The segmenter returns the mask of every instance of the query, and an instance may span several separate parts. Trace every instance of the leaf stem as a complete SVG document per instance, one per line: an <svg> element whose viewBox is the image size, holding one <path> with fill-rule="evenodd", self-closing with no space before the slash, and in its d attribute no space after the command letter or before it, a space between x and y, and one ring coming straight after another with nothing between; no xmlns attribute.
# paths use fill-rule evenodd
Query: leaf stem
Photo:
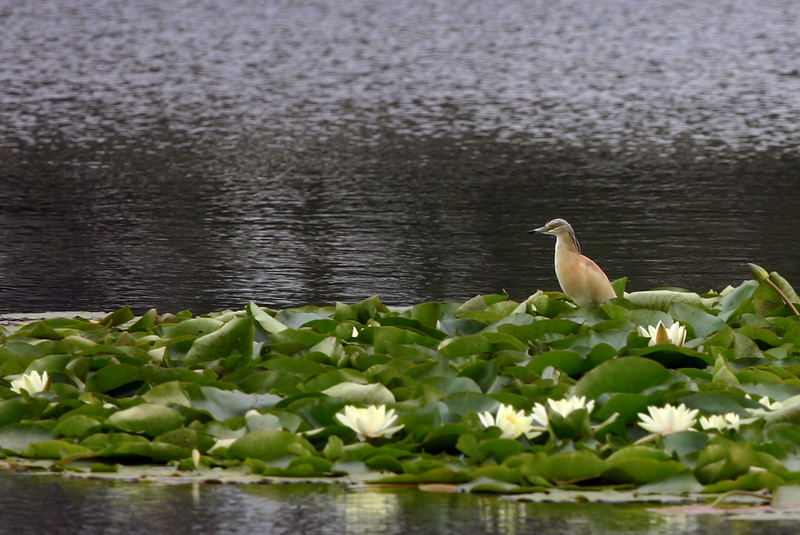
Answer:
<svg viewBox="0 0 800 535"><path fill-rule="evenodd" d="M795 315L800 315L800 311L799 313L798 310L781 289L770 279L764 280L772 287L785 303L788 305Z"/></svg>
<svg viewBox="0 0 800 535"><path fill-rule="evenodd" d="M752 491L740 490L731 490L721 495L715 500L711 503L711 507L717 507L721 505L724 500L730 497L739 495L742 496L748 496L757 498L766 501L771 501L771 496L766 493L760 493Z"/></svg>

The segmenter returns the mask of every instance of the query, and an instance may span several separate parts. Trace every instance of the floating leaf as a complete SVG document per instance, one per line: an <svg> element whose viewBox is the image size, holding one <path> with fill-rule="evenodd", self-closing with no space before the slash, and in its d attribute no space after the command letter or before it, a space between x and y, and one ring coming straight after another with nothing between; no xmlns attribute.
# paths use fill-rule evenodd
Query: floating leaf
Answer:
<svg viewBox="0 0 800 535"><path fill-rule="evenodd" d="M433 483L465 483L469 481L470 477L466 472L443 468L433 468L424 472L415 474L409 473L386 477L370 481L370 483L395 484L410 484Z"/></svg>
<svg viewBox="0 0 800 535"><path fill-rule="evenodd" d="M253 302L250 302L246 308L247 311L260 327L268 333L276 333L287 329L287 326L282 323L266 312Z"/></svg>
<svg viewBox="0 0 800 535"><path fill-rule="evenodd" d="M303 439L293 433L275 429L261 429L247 434L233 443L228 449L228 456L240 459L253 458L269 461L289 455L294 456L314 453L314 448Z"/></svg>
<svg viewBox="0 0 800 535"><path fill-rule="evenodd" d="M47 440L55 439L55 435L52 430L42 426L28 423L21 423L0 427L0 448L16 453L20 454L26 450L30 444Z"/></svg>
<svg viewBox="0 0 800 535"><path fill-rule="evenodd" d="M734 479L721 481L706 486L703 490L707 493L723 493L738 490L755 491L763 489L773 489L781 486L785 484L786 480L778 475L767 471L755 471L757 472L748 473Z"/></svg>
<svg viewBox="0 0 800 535"><path fill-rule="evenodd" d="M26 457L45 459L62 459L68 457L79 455L84 455L92 453L92 450L83 446L71 443L61 440L46 440L29 444L22 455Z"/></svg>
<svg viewBox="0 0 800 535"><path fill-rule="evenodd" d="M702 298L697 293L669 290L651 290L636 292L626 293L624 297L635 306L642 308L653 309L665 311L669 310L674 304L685 304L691 306L704 306L709 307L714 305L714 299Z"/></svg>
<svg viewBox="0 0 800 535"><path fill-rule="evenodd" d="M87 378L86 385L86 391L105 393L133 383L137 385L144 381L146 377L145 371L141 367L125 364L110 364L101 368Z"/></svg>
<svg viewBox="0 0 800 535"><path fill-rule="evenodd" d="M663 383L669 379L670 374L662 365L654 361L640 357L625 357L603 362L585 374L572 389L572 393L577 396L586 396L590 399L595 399L604 393L615 392L639 393L646 389Z"/></svg>
<svg viewBox="0 0 800 535"><path fill-rule="evenodd" d="M269 394L247 394L234 390L224 390L214 387L201 387L187 388L193 409L206 411L217 420L225 420L239 416L243 416L250 409L272 408L283 398Z"/></svg>
<svg viewBox="0 0 800 535"><path fill-rule="evenodd" d="M674 303L670 308L670 314L677 320L689 326L694 331L694 335L698 337L705 337L726 327L726 323L721 319L706 312L698 307L683 303Z"/></svg>
<svg viewBox="0 0 800 535"><path fill-rule="evenodd" d="M191 403L190 399L181 387L180 381L170 381L155 386L150 390L142 395L142 398L149 403L164 405L177 405L189 407Z"/></svg>
<svg viewBox="0 0 800 535"><path fill-rule="evenodd" d="M331 397L337 397L345 399L349 401L370 404L380 404L395 403L395 398L391 391L387 389L384 385L378 383L365 385L349 382L342 382L326 389L321 392Z"/></svg>
<svg viewBox="0 0 800 535"><path fill-rule="evenodd" d="M534 356L531 360L527 367L532 370L541 375L545 368L552 366L554 368L562 371L568 375L572 376L576 376L587 370L590 366L586 359L574 351L566 350L555 350L541 353Z"/></svg>
<svg viewBox="0 0 800 535"><path fill-rule="evenodd" d="M537 471L544 477L552 482L575 483L600 477L610 466L591 451L571 451L556 454L546 458Z"/></svg>
<svg viewBox="0 0 800 535"><path fill-rule="evenodd" d="M161 405L146 403L116 412L108 418L108 423L132 433L142 434L153 437L175 428L183 424L183 417L171 408Z"/></svg>
<svg viewBox="0 0 800 535"><path fill-rule="evenodd" d="M106 327L114 327L134 319L134 315L130 307L125 306L111 313L101 320L100 319L99 325Z"/></svg>
<svg viewBox="0 0 800 535"><path fill-rule="evenodd" d="M775 507L781 507L796 506L800 505L800 485L794 484L790 484L788 485L781 485L774 489L773 494L772 505Z"/></svg>
<svg viewBox="0 0 800 535"><path fill-rule="evenodd" d="M0 427L11 423L19 422L28 410L28 403L22 399L11 399L9 400L0 401Z"/></svg>
<svg viewBox="0 0 800 535"><path fill-rule="evenodd" d="M233 319L218 329L195 340L185 357L185 365L191 366L199 363L217 359L229 355L235 350L241 355L248 358L252 356L252 351L254 338L253 321L250 317Z"/></svg>
<svg viewBox="0 0 800 535"><path fill-rule="evenodd" d="M54 430L57 435L71 437L78 437L86 435L89 432L99 427L101 423L99 420L85 415L77 414L61 419Z"/></svg>
<svg viewBox="0 0 800 535"><path fill-rule="evenodd" d="M159 442L139 441L123 441L110 444L105 448L95 453L95 457L123 460L127 462L139 462L146 460L157 463L165 463L171 461L175 461L189 457L191 452L189 450L176 445Z"/></svg>
<svg viewBox="0 0 800 535"><path fill-rule="evenodd" d="M755 292L758 286L758 282L754 281L747 281L721 298L719 303L720 307L719 318L726 321L733 316L737 315L747 304Z"/></svg>

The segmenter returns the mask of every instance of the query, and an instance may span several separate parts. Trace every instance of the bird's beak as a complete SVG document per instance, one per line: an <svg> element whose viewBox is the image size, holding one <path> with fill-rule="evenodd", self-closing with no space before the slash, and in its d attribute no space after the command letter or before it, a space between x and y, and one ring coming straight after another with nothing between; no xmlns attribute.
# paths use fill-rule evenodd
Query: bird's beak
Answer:
<svg viewBox="0 0 800 535"><path fill-rule="evenodd" d="M549 229L550 230L547 226L544 226L528 231L527 234L544 233L549 233Z"/></svg>

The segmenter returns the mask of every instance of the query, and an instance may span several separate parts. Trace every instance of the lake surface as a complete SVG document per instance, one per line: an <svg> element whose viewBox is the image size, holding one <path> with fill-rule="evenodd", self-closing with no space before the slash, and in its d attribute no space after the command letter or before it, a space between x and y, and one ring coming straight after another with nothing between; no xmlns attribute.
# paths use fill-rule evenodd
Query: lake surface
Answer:
<svg viewBox="0 0 800 535"><path fill-rule="evenodd" d="M0 312L116 308L207 311L241 307L250 300L272 307L358 301L377 293L389 304L465 299L477 294L506 291L519 300L539 289L558 289L552 269L552 239L524 234L555 216L570 219L587 253L614 279L627 275L630 290L676 285L700 292L749 279L746 262L756 262L800 284L800 187L800 16L794 0L679 2L647 0L491 2L239 1L233 4L206 0L100 0L93 2L0 0Z"/></svg>
<svg viewBox="0 0 800 535"><path fill-rule="evenodd" d="M415 489L373 490L348 488L337 485L217 485L192 484L168 485L63 479L59 476L48 476L0 473L0 507L3 517L0 533L95 534L151 535L155 533L250 533L326 535L379 535L505 534L602 535L648 534L655 535L721 535L763 533L787 535L796 533L797 519L757 519L718 515L667 515L651 511L649 505L529 503L506 501L494 496L426 493ZM48 514L40 514L43 505Z"/></svg>

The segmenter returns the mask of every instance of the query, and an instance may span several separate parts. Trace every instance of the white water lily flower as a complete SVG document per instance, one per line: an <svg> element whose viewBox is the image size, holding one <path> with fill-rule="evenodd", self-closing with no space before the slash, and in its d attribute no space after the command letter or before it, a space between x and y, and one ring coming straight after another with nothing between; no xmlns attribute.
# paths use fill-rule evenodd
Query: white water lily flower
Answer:
<svg viewBox="0 0 800 535"><path fill-rule="evenodd" d="M738 431L740 423L740 418L738 414L731 412L721 415L712 415L708 417L700 416L699 422L703 430L716 429L720 430L731 429Z"/></svg>
<svg viewBox="0 0 800 535"><path fill-rule="evenodd" d="M652 346L664 343L671 343L677 346L682 346L685 341L686 335L686 328L678 322L674 322L668 329L660 320L656 326L638 327L638 331L642 336L650 338L647 346Z"/></svg>
<svg viewBox="0 0 800 535"><path fill-rule="evenodd" d="M199 468L201 459L201 455L198 449L194 448L191 453L191 457L194 469L196 470Z"/></svg>
<svg viewBox="0 0 800 535"><path fill-rule="evenodd" d="M783 408L783 404L779 401L771 401L769 397L763 396L757 401L762 405L771 411L775 411Z"/></svg>
<svg viewBox="0 0 800 535"><path fill-rule="evenodd" d="M354 430L358 435L359 440L364 440L370 438L390 437L396 432L402 429L403 425L395 426L391 427L398 417L392 408L387 413L385 405L376 406L372 405L366 408L360 408L348 405L344 409L344 413L337 413L336 417L341 423Z"/></svg>
<svg viewBox="0 0 800 535"><path fill-rule="evenodd" d="M535 422L538 423L542 430L546 430L549 424L549 418L547 410L543 404L537 402L534 406L532 410L532 415Z"/></svg>
<svg viewBox="0 0 800 535"><path fill-rule="evenodd" d="M220 449L227 449L238 439L234 437L235 438L230 438L216 439L215 444L206 452L213 453Z"/></svg>
<svg viewBox="0 0 800 535"><path fill-rule="evenodd" d="M763 396L757 400L761 406L757 408L748 408L746 409L751 416L760 416L772 411L776 411L783 408L783 403L779 401L771 401L769 397ZM751 398L755 400L754 396L750 396Z"/></svg>
<svg viewBox="0 0 800 535"><path fill-rule="evenodd" d="M541 434L547 428L533 425L534 419L541 420L536 416L536 407L533 414L526 415L524 410L517 411L510 405L501 404L497 410L496 417L489 412L478 413L479 420L486 427L491 427L495 426L501 429L502 433L500 438L515 439L524 434L529 438L533 438ZM544 427L547 425L546 414L545 415Z"/></svg>
<svg viewBox="0 0 800 535"><path fill-rule="evenodd" d="M664 435L688 430L695 425L695 419L698 413L697 409L688 409L683 403L677 407L668 404L663 407L648 406L647 408L649 415L642 413L638 414L640 421L639 426L652 433Z"/></svg>
<svg viewBox="0 0 800 535"><path fill-rule="evenodd" d="M587 402L585 396L573 396L560 400L555 400L549 399L548 403L551 409L565 418L573 411L581 409L586 409L588 413L592 413L595 403L593 399Z"/></svg>
<svg viewBox="0 0 800 535"><path fill-rule="evenodd" d="M47 371L45 371L40 375L38 371L33 371L31 372L11 381L10 389L15 393L22 394L22 390L24 390L30 395L48 390L49 384L49 380Z"/></svg>

